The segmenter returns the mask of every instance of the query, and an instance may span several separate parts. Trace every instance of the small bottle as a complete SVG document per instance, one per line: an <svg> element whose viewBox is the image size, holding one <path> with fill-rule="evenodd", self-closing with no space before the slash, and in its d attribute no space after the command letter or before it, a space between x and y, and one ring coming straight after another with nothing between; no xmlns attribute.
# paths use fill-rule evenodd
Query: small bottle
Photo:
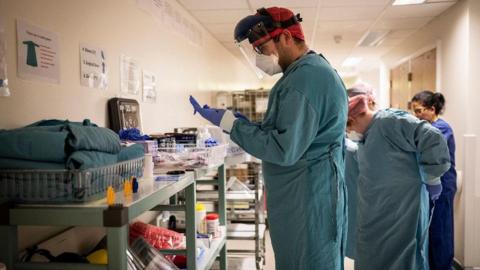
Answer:
<svg viewBox="0 0 480 270"><path fill-rule="evenodd" d="M197 203L196 206L196 213L195 218L197 226L197 232L202 234L206 234L207 233L206 222L206 209L205 205L201 203Z"/></svg>
<svg viewBox="0 0 480 270"><path fill-rule="evenodd" d="M211 135L209 132L207 127L202 127L204 128L199 128L199 132L197 135L197 147L199 148L203 148L207 147L206 142L211 139Z"/></svg>
<svg viewBox="0 0 480 270"><path fill-rule="evenodd" d="M214 213L213 213L206 215L207 227L207 233L212 235L215 238L220 237L219 222L219 218L218 214Z"/></svg>

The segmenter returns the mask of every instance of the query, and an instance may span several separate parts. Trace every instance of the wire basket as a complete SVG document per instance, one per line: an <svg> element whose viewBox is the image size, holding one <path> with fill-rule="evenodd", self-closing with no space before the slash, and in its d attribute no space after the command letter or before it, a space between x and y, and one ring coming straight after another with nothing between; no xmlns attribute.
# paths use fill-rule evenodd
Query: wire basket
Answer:
<svg viewBox="0 0 480 270"><path fill-rule="evenodd" d="M162 168L176 168L191 169L208 167L209 168L218 166L224 163L227 152L228 144L222 144L215 146L203 148L192 145L178 145L174 148L159 148L157 157L155 159L155 166Z"/></svg>
<svg viewBox="0 0 480 270"><path fill-rule="evenodd" d="M121 187L125 179L132 177L141 177L143 173L144 157L122 162L112 165L101 167L82 170L0 170L0 200L11 200L16 202L33 203L51 203L84 202L105 197L105 192L110 185L116 190Z"/></svg>

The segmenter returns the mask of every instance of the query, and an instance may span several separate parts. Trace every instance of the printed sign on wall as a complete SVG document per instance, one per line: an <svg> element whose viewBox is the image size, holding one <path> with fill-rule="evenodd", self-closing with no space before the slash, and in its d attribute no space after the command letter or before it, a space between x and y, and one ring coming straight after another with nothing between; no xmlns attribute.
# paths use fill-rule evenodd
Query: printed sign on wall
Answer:
<svg viewBox="0 0 480 270"><path fill-rule="evenodd" d="M143 101L146 102L152 103L156 103L157 96L156 85L156 77L154 73L143 70Z"/></svg>
<svg viewBox="0 0 480 270"><path fill-rule="evenodd" d="M138 95L140 91L141 87L141 82L142 78L141 69L138 61L131 57L122 54L120 58L120 75L121 85L120 89L122 93L126 93L134 95Z"/></svg>
<svg viewBox="0 0 480 270"><path fill-rule="evenodd" d="M58 35L50 31L38 27L21 20L17 20L17 56L18 76L21 78L31 80L41 80L56 83L60 83L59 52L59 48Z"/></svg>
<svg viewBox="0 0 480 270"><path fill-rule="evenodd" d="M81 44L80 47L81 74L81 85L86 87L95 88L106 89L108 85L108 81L106 61L106 55L105 50L95 47L83 44Z"/></svg>

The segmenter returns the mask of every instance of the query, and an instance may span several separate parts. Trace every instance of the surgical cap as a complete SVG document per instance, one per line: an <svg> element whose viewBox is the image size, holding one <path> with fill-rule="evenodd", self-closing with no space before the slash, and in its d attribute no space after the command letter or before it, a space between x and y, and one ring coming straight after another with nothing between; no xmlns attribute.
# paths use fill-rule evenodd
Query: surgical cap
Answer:
<svg viewBox="0 0 480 270"><path fill-rule="evenodd" d="M351 98L349 98L348 114L348 118L354 118L362 114L363 113L367 112L368 108L369 97L364 94L360 94L362 95L358 95Z"/></svg>
<svg viewBox="0 0 480 270"><path fill-rule="evenodd" d="M370 85L366 83L361 82L353 85L351 88L347 89L347 93L350 98L359 95L365 95L369 97L369 101L375 102L376 98L374 92L374 88Z"/></svg>
<svg viewBox="0 0 480 270"><path fill-rule="evenodd" d="M279 22L287 21L287 20L291 19L296 16L295 15L292 11L286 8L276 7L271 7L266 9L266 10L270 15L274 21ZM301 26L300 23L296 23L286 28L292 35L292 36L297 38L301 40L305 40L304 34ZM275 37L279 35L283 30L282 28L275 28L274 30L269 33L271 37Z"/></svg>

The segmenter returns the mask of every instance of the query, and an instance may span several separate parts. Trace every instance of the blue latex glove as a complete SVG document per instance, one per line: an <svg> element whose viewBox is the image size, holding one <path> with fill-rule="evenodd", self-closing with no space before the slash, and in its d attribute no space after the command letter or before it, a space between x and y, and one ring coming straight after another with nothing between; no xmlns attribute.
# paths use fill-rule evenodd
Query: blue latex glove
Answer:
<svg viewBox="0 0 480 270"><path fill-rule="evenodd" d="M209 121L216 126L220 126L220 123L225 112L225 110L221 109L210 109L207 105L203 107L201 107L199 103L198 103L192 95L189 99L194 109L194 115L198 112L202 117Z"/></svg>
<svg viewBox="0 0 480 270"><path fill-rule="evenodd" d="M429 194L431 200L434 201L438 199L439 198L442 191L442 185L440 184L436 184L438 185L427 185L427 190Z"/></svg>
<svg viewBox="0 0 480 270"><path fill-rule="evenodd" d="M234 116L237 118L243 119L247 121L250 121L246 116L241 113L237 111L238 112L234 112Z"/></svg>
<svg viewBox="0 0 480 270"><path fill-rule="evenodd" d="M135 128L132 128L128 129L123 129L119 131L119 135L120 139L125 140L139 141L142 140L148 140L151 138L147 135L142 135L140 131L141 130L139 130Z"/></svg>
<svg viewBox="0 0 480 270"><path fill-rule="evenodd" d="M237 111L233 113L236 118L240 118L246 120L246 121L250 121L246 116L241 113ZM204 105L203 108L206 109L211 109L208 105Z"/></svg>

